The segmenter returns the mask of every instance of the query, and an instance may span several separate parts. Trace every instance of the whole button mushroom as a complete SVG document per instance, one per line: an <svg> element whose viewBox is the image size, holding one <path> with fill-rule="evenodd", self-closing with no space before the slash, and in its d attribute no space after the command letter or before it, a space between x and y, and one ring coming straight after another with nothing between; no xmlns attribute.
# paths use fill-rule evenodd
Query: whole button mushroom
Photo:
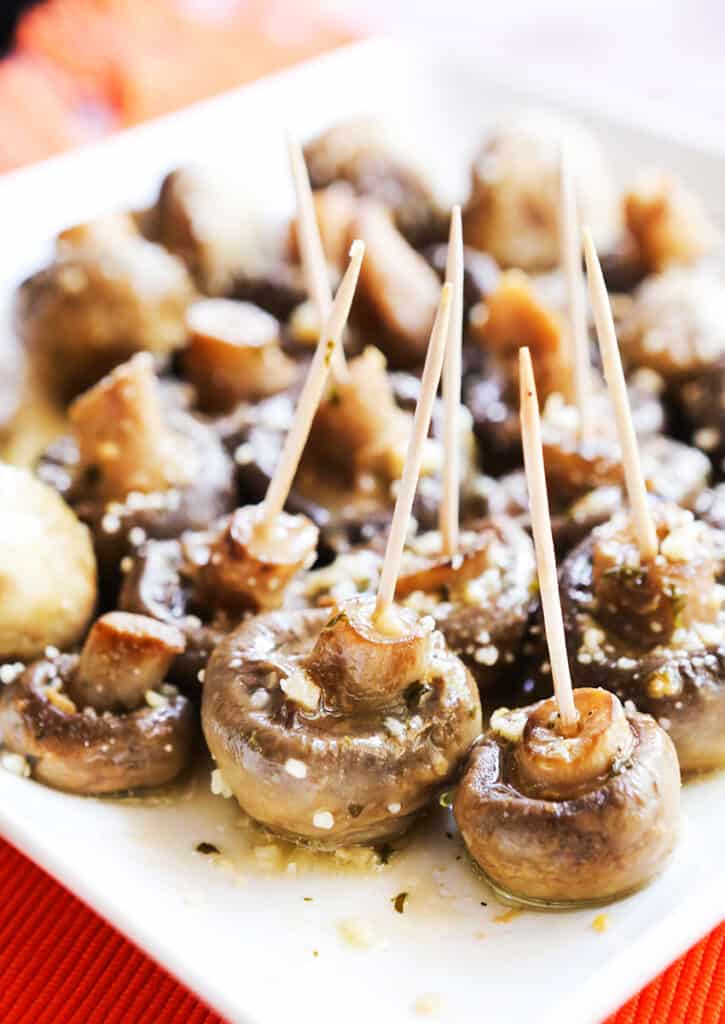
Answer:
<svg viewBox="0 0 725 1024"><path fill-rule="evenodd" d="M106 599L112 602L118 582L118 569L121 558L149 537L176 537L184 530L203 527L230 509L234 501L233 465L212 429L176 405L164 404L149 354L140 353L118 368L74 402L69 412L74 435L48 450L37 471L54 484L92 530Z"/></svg>
<svg viewBox="0 0 725 1024"><path fill-rule="evenodd" d="M278 321L267 312L249 303L217 298L200 300L189 307L186 320L189 331L189 342L183 358L185 372L195 387L201 409L211 412L228 412L242 401L255 401L288 389L297 378L297 366L281 349L280 327Z"/></svg>
<svg viewBox="0 0 725 1024"><path fill-rule="evenodd" d="M7 661L15 659L26 660L39 657L47 646L63 648L72 645L81 638L94 610L97 594L96 565L90 533L55 491L25 471L0 463L0 505L3 527L0 537L0 659Z"/></svg>
<svg viewBox="0 0 725 1024"><path fill-rule="evenodd" d="M289 583L301 569L308 568L315 558L318 533L316 526L305 516L281 514L274 533L266 537L257 535L255 528L259 520L260 506L239 508L204 531L188 531L175 540L148 541L137 553L125 574L119 601L122 608L149 616L178 628L186 637L186 648L176 659L170 673L170 679L192 693L196 691L210 654L219 641L248 615L277 608L286 603Z"/></svg>
<svg viewBox="0 0 725 1024"><path fill-rule="evenodd" d="M177 630L141 616L113 612L99 619L92 628L79 656L53 652L28 666L13 682L0 689L0 742L5 749L26 758L33 777L46 785L69 792L96 795L161 785L173 779L188 765L195 723L191 703L165 682L166 670L184 646L184 636Z"/></svg>
<svg viewBox="0 0 725 1024"><path fill-rule="evenodd" d="M557 708L553 698L512 712L502 708L492 716L491 727L473 751L454 800L454 815L468 849L497 892L524 904L559 907L604 902L624 896L649 882L668 862L679 832L680 778L677 757L671 740L652 718L632 710L625 711L616 696L600 689L587 688L573 691L580 724L573 736L563 736L557 727Z"/></svg>
<svg viewBox="0 0 725 1024"><path fill-rule="evenodd" d="M164 249L142 238L129 223L119 218L73 229L62 238L55 261L25 281L18 292L16 310L19 334L49 388L65 401L75 396L136 352L147 351L162 361L185 343L184 313L194 294L194 287L182 263Z"/></svg>
<svg viewBox="0 0 725 1024"><path fill-rule="evenodd" d="M207 742L224 778L245 811L275 833L326 848L379 841L401 834L454 776L460 761L480 731L480 704L475 683L462 663L448 651L441 636L433 631L433 623L405 609L395 609L396 633L382 632L373 619L375 598L363 598L341 604L332 614L327 610L277 611L245 622L215 649L206 671L201 717Z"/></svg>
<svg viewBox="0 0 725 1024"><path fill-rule="evenodd" d="M492 255L503 268L517 267L527 271L542 271L555 268L559 261L559 230L558 225L560 148L565 144L575 186L581 222L591 226L598 248L605 251L612 247L620 233L620 217L615 187L599 143L587 129L550 111L542 110L525 110L494 127L474 160L471 194L464 212L464 237L467 244Z"/></svg>
<svg viewBox="0 0 725 1024"><path fill-rule="evenodd" d="M692 514L667 503L651 504L659 542L659 553L652 563L640 560L630 522L621 512L574 549L561 565L560 584L569 655L575 680L580 685L591 685L596 681L664 724L677 750L683 772L706 770L725 765L725 686L722 679L725 660L725 614L720 580L723 573L723 532L695 519Z"/></svg>

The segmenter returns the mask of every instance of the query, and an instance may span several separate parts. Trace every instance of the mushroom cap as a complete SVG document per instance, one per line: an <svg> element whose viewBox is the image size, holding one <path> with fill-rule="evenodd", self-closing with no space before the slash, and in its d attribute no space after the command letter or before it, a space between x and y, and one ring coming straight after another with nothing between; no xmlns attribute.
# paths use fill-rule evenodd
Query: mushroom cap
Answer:
<svg viewBox="0 0 725 1024"><path fill-rule="evenodd" d="M92 614L96 601L96 564L89 531L53 489L23 470L0 463L0 505L4 525L0 537L0 660L31 659L39 656L48 645L64 648L72 645L81 637Z"/></svg>
<svg viewBox="0 0 725 1024"><path fill-rule="evenodd" d="M547 270L559 264L558 210L559 206L559 170L562 143L566 143L581 221L591 226L598 249L607 250L615 242L621 226L617 194L602 148L594 135L581 125L551 111L531 109L518 112L493 128L474 161L472 172L472 192L464 213L464 238L467 244L490 253L503 267L517 267L526 270Z"/></svg>
<svg viewBox="0 0 725 1024"><path fill-rule="evenodd" d="M725 765L725 630L721 624L708 625L698 638L688 630L682 642L667 641L645 650L632 640L603 632L593 614L592 559L594 536L589 536L569 554L560 567L559 582L569 658L575 686L601 685L617 694L623 700L632 700L640 710L651 715L665 727L676 748L683 773L711 769Z"/></svg>
<svg viewBox="0 0 725 1024"><path fill-rule="evenodd" d="M663 869L674 847L679 828L680 780L677 756L668 735L648 716L633 712L627 714L635 741L629 762L583 794L566 800L541 799L524 794L515 780L513 749L507 741L493 731L485 735L473 750L454 800L454 814L469 852L498 891L523 903L557 906L610 901L638 889Z"/></svg>
<svg viewBox="0 0 725 1024"><path fill-rule="evenodd" d="M329 616L328 610L267 613L243 624L219 644L207 665L202 706L202 724L209 747L225 779L245 811L278 834L327 847L379 841L402 833L454 775L459 763L480 730L480 705L475 684L460 661L443 648L438 654L429 679L413 686L388 708L349 714L327 708L324 698L316 711L307 710L286 695L278 683L291 675L310 652Z"/></svg>
<svg viewBox="0 0 725 1024"><path fill-rule="evenodd" d="M47 696L50 683L71 677L78 665L78 656L62 655L57 659L33 662L15 682L0 689L0 741L4 748L28 758L34 779L54 788L86 795L97 795L160 785L174 779L188 763L194 728L193 708L182 695L161 696L158 707L144 706L137 710L120 714L109 712L98 714L76 709L70 701L66 711Z"/></svg>

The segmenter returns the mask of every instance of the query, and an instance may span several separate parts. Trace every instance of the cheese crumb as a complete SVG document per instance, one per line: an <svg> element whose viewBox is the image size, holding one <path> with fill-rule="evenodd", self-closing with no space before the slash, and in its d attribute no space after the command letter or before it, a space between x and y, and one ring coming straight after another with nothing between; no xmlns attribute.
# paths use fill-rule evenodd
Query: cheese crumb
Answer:
<svg viewBox="0 0 725 1024"><path fill-rule="evenodd" d="M596 916L592 922L592 929L599 933L603 933L609 928L609 916L605 913L601 913Z"/></svg>
<svg viewBox="0 0 725 1024"><path fill-rule="evenodd" d="M285 763L284 767L286 772L295 778L302 779L306 778L307 774L307 767L305 763L295 758L288 758Z"/></svg>
<svg viewBox="0 0 725 1024"><path fill-rule="evenodd" d="M493 712L489 723L491 730L504 739L512 743L521 741L528 717L525 709L517 709L511 710L504 707Z"/></svg>
<svg viewBox="0 0 725 1024"><path fill-rule="evenodd" d="M28 761L20 754L9 752L3 752L0 756L0 766L5 770L20 777L30 777L31 771Z"/></svg>
<svg viewBox="0 0 725 1024"><path fill-rule="evenodd" d="M214 769L211 774L211 779L210 786L212 794L220 796L226 799L233 797L233 792L224 777L220 769Z"/></svg>
<svg viewBox="0 0 725 1024"><path fill-rule="evenodd" d="M374 945L375 939L375 932L370 922L362 918L355 917L339 921L338 930L342 938L346 943L354 948L364 950L370 949Z"/></svg>
<svg viewBox="0 0 725 1024"><path fill-rule="evenodd" d="M312 821L315 828L322 830L331 830L334 826L334 818L331 812L323 810L315 812Z"/></svg>

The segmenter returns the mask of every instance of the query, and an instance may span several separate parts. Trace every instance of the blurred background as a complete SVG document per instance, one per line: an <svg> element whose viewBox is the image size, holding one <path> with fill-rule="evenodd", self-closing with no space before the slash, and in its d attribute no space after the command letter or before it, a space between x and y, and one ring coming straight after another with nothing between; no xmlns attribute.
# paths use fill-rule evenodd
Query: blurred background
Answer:
<svg viewBox="0 0 725 1024"><path fill-rule="evenodd" d="M473 0L199 0L3 0L0 9L0 132L0 171L5 171L115 130L161 114L364 35L386 33L423 41L442 50L473 49L490 72L550 83L604 100L611 96L653 101L718 133L725 127L725 6L718 0L595 0L509 0L491 3Z"/></svg>

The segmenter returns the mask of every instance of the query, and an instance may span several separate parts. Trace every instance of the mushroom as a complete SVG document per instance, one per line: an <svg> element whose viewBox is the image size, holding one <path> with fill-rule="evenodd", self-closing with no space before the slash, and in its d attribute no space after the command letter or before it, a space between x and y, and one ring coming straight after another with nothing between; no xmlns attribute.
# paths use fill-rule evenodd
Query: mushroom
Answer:
<svg viewBox="0 0 725 1024"><path fill-rule="evenodd" d="M228 412L242 401L254 401L287 390L297 378L296 364L282 351L279 322L268 313L250 303L220 298L209 298L198 301L189 307L186 320L189 331L189 342L183 356L184 371L195 387L200 407L209 412Z"/></svg>
<svg viewBox="0 0 725 1024"><path fill-rule="evenodd" d="M66 648L81 638L92 615L96 601L96 565L89 531L53 489L35 478L28 472L0 463L0 506L4 525L0 539L0 661L27 660L39 657L47 647Z"/></svg>
<svg viewBox="0 0 725 1024"><path fill-rule="evenodd" d="M725 687L722 681L722 667L725 662L725 613L719 580L722 574L723 537L720 531L694 518L691 513L666 503L654 501L650 506L657 532L659 552L653 562L640 561L629 518L621 513L599 528L568 555L561 567L560 584L570 660L577 684L591 685L596 681L656 718L666 728L676 747L683 773L725 765Z"/></svg>
<svg viewBox="0 0 725 1024"><path fill-rule="evenodd" d="M54 484L92 531L105 590L113 592L120 558L148 537L175 537L185 529L201 528L231 508L234 500L232 463L210 428L174 405L164 407L149 355L140 353L114 371L74 402L69 413L75 435L49 450L39 467L40 475Z"/></svg>
<svg viewBox="0 0 725 1024"><path fill-rule="evenodd" d="M86 795L96 795L160 785L174 779L189 762L194 719L190 703L164 682L167 666L183 647L183 637L177 630L141 616L113 613L100 618L91 629L80 655L52 653L28 666L12 683L0 688L0 746L27 759L34 779L55 788Z"/></svg>
<svg viewBox="0 0 725 1024"><path fill-rule="evenodd" d="M714 248L717 238L715 229L701 205L699 199L674 177L662 171L649 171L639 176L622 200L626 225L641 255L642 262L650 272L661 272L673 265L686 265L695 263Z"/></svg>
<svg viewBox="0 0 725 1024"><path fill-rule="evenodd" d="M161 361L183 345L186 336L184 313L195 292L183 264L163 249L117 223L115 227L103 226L77 228L62 241L55 261L26 280L19 289L16 306L18 332L49 389L66 401L88 387L136 352L147 351Z"/></svg>
<svg viewBox="0 0 725 1024"><path fill-rule="evenodd" d="M144 216L144 231L153 239L184 262L202 293L214 296L227 294L239 277L255 278L263 275L269 260L267 232L259 217L257 203L228 175L212 167L186 166L172 171L164 178L156 203Z"/></svg>
<svg viewBox="0 0 725 1024"><path fill-rule="evenodd" d="M422 364L436 309L440 287L438 276L422 255L413 249L396 228L385 208L372 200L360 200L352 232L366 243L367 256L362 269L354 313L355 321L362 335L374 338L394 368L404 368Z"/></svg>
<svg viewBox="0 0 725 1024"><path fill-rule="evenodd" d="M202 707L202 722L207 742L221 773L245 812L276 833L325 848L381 841L401 834L454 776L459 763L480 730L480 706L475 683L461 662L450 653L430 622L400 608L395 618L401 629L395 637L381 631L374 621L374 598L365 598L342 603L331 616L329 610L278 611L245 622L218 645L207 666Z"/></svg>
<svg viewBox="0 0 725 1024"><path fill-rule="evenodd" d="M668 381L672 380L675 387L682 376L713 368L725 357L725 282L720 275L707 268L688 268L674 267L659 274L648 277L636 290L629 310L622 320L619 333L624 357L631 365L652 368Z"/></svg>
<svg viewBox="0 0 725 1024"><path fill-rule="evenodd" d="M471 854L499 894L528 905L561 907L604 902L625 896L646 884L664 868L675 845L679 828L680 780L677 757L672 742L651 717L623 708L616 696L601 689L587 688L573 691L580 726L572 736L563 736L556 726L556 703L552 698L512 712L502 708L492 716L491 727L473 751L452 804L456 821Z"/></svg>
<svg viewBox="0 0 725 1024"><path fill-rule="evenodd" d="M398 229L412 245L418 247L444 239L446 219L429 185L400 145L395 143L390 126L374 119L357 119L337 124L305 146L305 157L313 190L323 189L339 181L348 182L358 194L375 199L389 210Z"/></svg>
<svg viewBox="0 0 725 1024"><path fill-rule="evenodd" d="M471 195L464 211L464 237L467 245L491 254L502 267L516 267L528 271L541 271L556 268L559 258L558 208L561 149L565 144L574 182L581 222L591 224L598 248L607 251L619 235L620 220L616 194L610 172L597 139L585 128L550 111L528 110L519 113L493 128L473 162Z"/></svg>

